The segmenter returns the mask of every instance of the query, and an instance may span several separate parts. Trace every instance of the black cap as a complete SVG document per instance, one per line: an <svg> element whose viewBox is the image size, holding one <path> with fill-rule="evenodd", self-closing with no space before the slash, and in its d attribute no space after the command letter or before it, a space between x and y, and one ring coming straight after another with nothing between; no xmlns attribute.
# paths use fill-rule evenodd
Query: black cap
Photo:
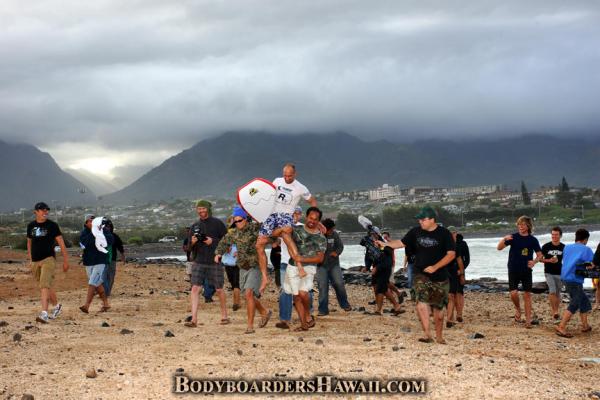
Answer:
<svg viewBox="0 0 600 400"><path fill-rule="evenodd" d="M50 210L50 207L44 202L39 202L35 204L34 209L35 210Z"/></svg>

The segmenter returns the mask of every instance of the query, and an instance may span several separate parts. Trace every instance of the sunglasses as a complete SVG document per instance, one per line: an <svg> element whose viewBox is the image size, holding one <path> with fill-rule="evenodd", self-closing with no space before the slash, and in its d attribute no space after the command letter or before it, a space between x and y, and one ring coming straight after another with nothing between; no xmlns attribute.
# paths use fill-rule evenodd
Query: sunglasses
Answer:
<svg viewBox="0 0 600 400"><path fill-rule="evenodd" d="M244 221L244 219L238 219L240 220L235 220L233 221L235 224L240 223Z"/></svg>

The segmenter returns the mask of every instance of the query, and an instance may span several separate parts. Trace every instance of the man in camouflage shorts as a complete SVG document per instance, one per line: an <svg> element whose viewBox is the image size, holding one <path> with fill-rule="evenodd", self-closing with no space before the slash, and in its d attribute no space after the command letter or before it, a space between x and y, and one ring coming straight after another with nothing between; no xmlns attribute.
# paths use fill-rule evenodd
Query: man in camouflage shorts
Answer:
<svg viewBox="0 0 600 400"><path fill-rule="evenodd" d="M266 326L272 314L272 310L267 310L261 303L259 299L265 290L265 285L268 279L266 266L258 268L257 252L255 246L258 235L259 226L257 223L248 221L248 217L245 211L239 207L235 207L231 227L236 229L231 230L222 238L217 247L214 260L217 264L221 261L222 255L228 252L230 247L235 244L237 251L237 256L236 265L240 270L240 288L245 297L247 306L248 322L245 333L249 334L254 333L254 318L256 309L261 315L260 328Z"/></svg>

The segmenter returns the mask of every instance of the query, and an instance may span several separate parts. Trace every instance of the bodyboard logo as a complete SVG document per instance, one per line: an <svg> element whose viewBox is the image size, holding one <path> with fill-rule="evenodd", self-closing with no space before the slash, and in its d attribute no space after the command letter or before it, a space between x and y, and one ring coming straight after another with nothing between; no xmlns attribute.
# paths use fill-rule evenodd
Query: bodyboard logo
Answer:
<svg viewBox="0 0 600 400"><path fill-rule="evenodd" d="M250 196L253 196L258 193L258 190L255 188L250 188L249 193Z"/></svg>

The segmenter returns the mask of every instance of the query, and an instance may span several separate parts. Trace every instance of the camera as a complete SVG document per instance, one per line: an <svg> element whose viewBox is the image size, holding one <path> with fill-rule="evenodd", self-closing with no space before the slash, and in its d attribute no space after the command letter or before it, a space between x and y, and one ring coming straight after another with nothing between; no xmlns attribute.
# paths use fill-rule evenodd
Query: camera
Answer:
<svg viewBox="0 0 600 400"><path fill-rule="evenodd" d="M596 266L589 262L577 264L575 272L576 275L585 278L600 278L600 266Z"/></svg>
<svg viewBox="0 0 600 400"><path fill-rule="evenodd" d="M202 231L199 226L194 226L192 229L192 237L196 237L199 242L204 242L207 238L206 234L203 232Z"/></svg>

